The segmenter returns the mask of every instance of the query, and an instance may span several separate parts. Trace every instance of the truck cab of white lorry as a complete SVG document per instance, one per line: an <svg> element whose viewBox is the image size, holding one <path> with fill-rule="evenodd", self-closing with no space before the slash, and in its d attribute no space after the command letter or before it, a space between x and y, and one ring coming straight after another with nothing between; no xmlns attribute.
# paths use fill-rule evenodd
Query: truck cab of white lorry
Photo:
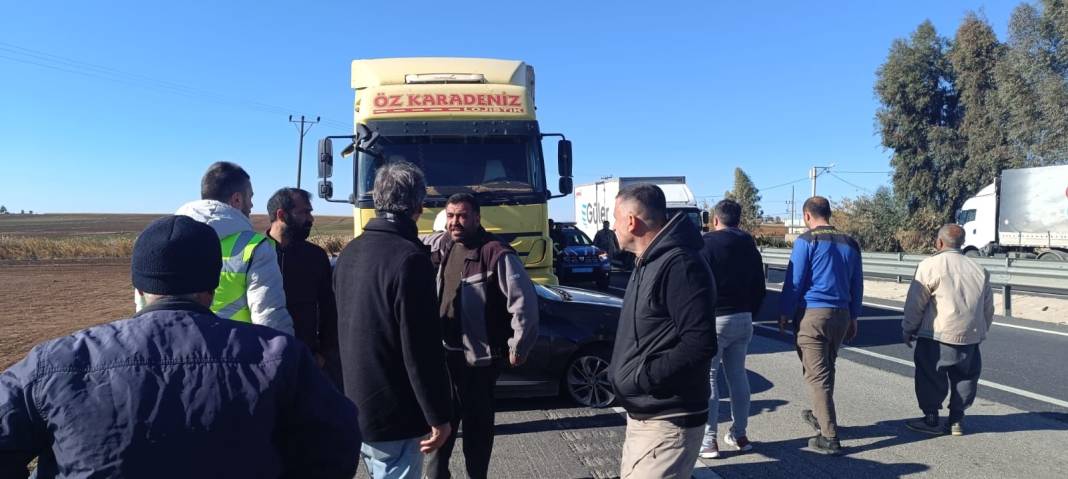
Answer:
<svg viewBox="0 0 1068 479"><path fill-rule="evenodd" d="M965 242L961 250L968 256L986 256L990 254L991 245L996 243L997 205L996 184L992 183L981 190L974 196L965 201L962 207L957 214L956 221L965 231Z"/></svg>
<svg viewBox="0 0 1068 479"><path fill-rule="evenodd" d="M1035 258L1048 261L1068 261L1068 165L1049 166L1003 170L998 179L964 202L957 214L957 222L965 231L964 253L970 256L1007 256L1021 258Z"/></svg>

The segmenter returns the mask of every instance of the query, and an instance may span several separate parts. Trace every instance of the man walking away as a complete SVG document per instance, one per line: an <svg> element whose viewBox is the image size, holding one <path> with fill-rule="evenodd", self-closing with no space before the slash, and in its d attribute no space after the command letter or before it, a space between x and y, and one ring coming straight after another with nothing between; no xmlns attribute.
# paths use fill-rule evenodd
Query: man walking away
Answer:
<svg viewBox="0 0 1068 479"><path fill-rule="evenodd" d="M902 324L904 342L910 347L915 339L915 389L919 406L925 417L905 423L910 429L931 434L949 433L955 436L963 435L963 413L974 402L981 370L980 344L985 338L994 318L993 295L987 271L973 260L964 256L959 250L965 239L965 231L958 225L948 224L939 229L936 247L939 252L919 264L907 295ZM945 427L940 427L938 413L948 392L950 397L948 419Z"/></svg>
<svg viewBox="0 0 1068 479"><path fill-rule="evenodd" d="M802 411L802 418L817 431L817 435L809 440L809 446L818 452L837 455L841 448L837 432L837 420L833 397L835 378L835 364L839 348L843 340L851 340L857 333L857 319L862 309L863 279L860 247L854 239L830 226L831 210L828 200L814 195L803 204L803 219L808 230L795 241L780 300L780 332L793 319L797 351L802 363L804 376L814 408Z"/></svg>
<svg viewBox="0 0 1068 479"><path fill-rule="evenodd" d="M307 241L314 222L309 192L295 188L282 188L273 194L267 203L267 214L272 219L266 234L277 243L277 255L282 274L286 300L286 308L293 319L295 336L312 350L318 363L337 386L341 389L341 383L337 336L337 311L332 282L332 268L326 252L318 246Z"/></svg>
<svg viewBox="0 0 1068 479"><path fill-rule="evenodd" d="M753 449L746 432L750 405L750 387L745 367L746 354L753 332L753 316L758 312L766 294L763 261L752 235L738 228L741 217L741 207L737 202L727 199L716 204L713 220L714 231L703 235L704 245L701 254L710 265L715 279L717 296L716 311L716 331L718 351L712 362L709 377L711 392L709 403L708 423L701 449L701 458L719 458L719 452L717 440L719 403L717 372L722 363L730 396L732 427L723 437L725 443L743 452Z"/></svg>
<svg viewBox="0 0 1068 479"><path fill-rule="evenodd" d="M221 317L242 322L265 325L289 334L294 334L293 321L285 307L286 299L274 244L265 235L255 232L250 219L253 192L249 175L238 165L227 162L218 162L211 165L202 178L201 200L188 203L179 208L175 214L188 216L212 227L216 232L221 243L223 266L219 284L211 309Z"/></svg>
<svg viewBox="0 0 1068 479"><path fill-rule="evenodd" d="M620 405L627 411L627 426L621 461L621 478L689 478L697 460L707 417L710 392L708 377L712 359L717 351L715 320L716 291L714 279L707 263L700 255L702 240L696 225L683 214L667 219L665 194L655 185L643 183L626 187L617 194L614 210L616 233L620 247L636 255L635 268L627 285L612 356L609 374Z"/></svg>
<svg viewBox="0 0 1068 479"><path fill-rule="evenodd" d="M431 246L433 262L438 264L439 316L449 371L452 378L455 414L452 424L455 430L462 422L464 459L468 476L474 479L486 478L493 448L495 411L494 388L502 367L520 367L526 360L538 336L538 300L533 284L516 252L505 242L485 230L480 223L480 206L471 194L455 194L446 201L446 232L433 234L423 240ZM450 478L449 462L456 439L451 437L441 449L429 456L428 478Z"/></svg>
<svg viewBox="0 0 1068 479"><path fill-rule="evenodd" d="M614 232L610 229L610 225L608 221L604 221L602 225L602 229L597 232L594 239L594 245L606 253L610 261L613 261L618 250L617 240Z"/></svg>
<svg viewBox="0 0 1068 479"><path fill-rule="evenodd" d="M152 222L135 241L131 262L131 282L148 305L132 318L97 326L37 345L27 357L0 375L0 478L27 478L27 464L38 457L35 477L256 478L304 477L346 479L355 473L360 439L355 408L320 372L307 348L293 337L263 326L223 320L208 309L220 278L221 262L218 239L212 228L184 216L168 216Z"/></svg>
<svg viewBox="0 0 1068 479"><path fill-rule="evenodd" d="M426 191L424 175L416 166L406 162L391 162L379 168L374 182L373 199L377 216L368 222L362 235L351 241L339 255L334 276L338 305L340 345L345 392L360 408L360 428L365 439L361 452L372 478L418 478L422 476L423 455L440 447L451 434L450 418L452 414L449 383L435 310L434 274L426 248L419 240L415 221L421 213Z"/></svg>

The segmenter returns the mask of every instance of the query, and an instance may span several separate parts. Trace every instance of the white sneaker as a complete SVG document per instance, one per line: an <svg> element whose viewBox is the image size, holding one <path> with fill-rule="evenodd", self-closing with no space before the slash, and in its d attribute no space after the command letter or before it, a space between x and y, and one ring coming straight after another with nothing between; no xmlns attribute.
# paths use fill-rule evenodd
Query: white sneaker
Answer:
<svg viewBox="0 0 1068 479"><path fill-rule="evenodd" d="M715 459L720 457L720 455L716 438L717 432L706 426L705 433L699 454L699 458L710 459Z"/></svg>
<svg viewBox="0 0 1068 479"><path fill-rule="evenodd" d="M736 439L730 431L724 434L723 440L726 444L739 450L744 452L752 450L752 445L747 438L748 437L743 436Z"/></svg>

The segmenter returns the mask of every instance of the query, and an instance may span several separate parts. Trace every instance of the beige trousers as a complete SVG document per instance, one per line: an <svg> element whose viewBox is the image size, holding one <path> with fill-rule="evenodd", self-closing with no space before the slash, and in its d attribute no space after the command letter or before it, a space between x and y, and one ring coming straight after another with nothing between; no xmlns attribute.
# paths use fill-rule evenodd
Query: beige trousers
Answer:
<svg viewBox="0 0 1068 479"><path fill-rule="evenodd" d="M638 420L628 417L621 462L621 479L636 479L669 478L689 479L697 461L705 428L701 426L683 429L665 420Z"/></svg>

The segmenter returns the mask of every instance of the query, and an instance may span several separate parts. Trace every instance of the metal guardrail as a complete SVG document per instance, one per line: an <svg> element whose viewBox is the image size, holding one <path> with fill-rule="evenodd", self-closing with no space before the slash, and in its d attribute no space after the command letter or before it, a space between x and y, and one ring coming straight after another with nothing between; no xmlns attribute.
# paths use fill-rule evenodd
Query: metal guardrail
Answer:
<svg viewBox="0 0 1068 479"><path fill-rule="evenodd" d="M1013 288L1020 287L1056 290L1058 294L1068 294L1068 263L1007 258L973 258L990 273L991 284L1001 287L1004 297L1004 316L1012 317L1011 297ZM874 274L894 276L900 281L912 278L919 263L930 256L899 253L866 253L862 255L863 270L867 274ZM760 248L766 268L785 268L789 262L791 250L778 248Z"/></svg>

